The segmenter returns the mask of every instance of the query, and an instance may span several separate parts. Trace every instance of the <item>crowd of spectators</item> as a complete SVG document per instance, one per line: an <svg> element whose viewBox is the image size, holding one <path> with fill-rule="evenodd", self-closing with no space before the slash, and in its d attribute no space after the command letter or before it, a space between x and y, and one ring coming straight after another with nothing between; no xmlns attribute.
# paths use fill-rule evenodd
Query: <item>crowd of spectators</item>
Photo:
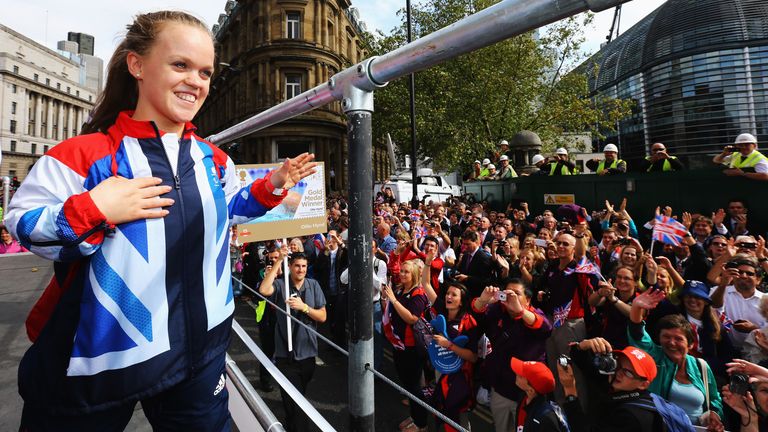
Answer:
<svg viewBox="0 0 768 432"><path fill-rule="evenodd" d="M615 206L608 202L600 210L568 205L532 215L526 202L512 203L503 211L496 211L481 203L469 204L455 198L443 203L399 204L385 191L373 205L376 366L381 366L383 349L392 349L397 376L403 386L461 424L468 426L467 412L480 402L489 405L497 431L506 431L534 424L545 430L653 430L671 422L670 411L707 430L765 431L768 397L768 353L768 296L764 296L764 272L768 270L764 222L749 218L747 201L736 198L706 214L692 214L682 209L656 208L643 215L629 215L625 201ZM344 344L346 323L348 211L345 200L337 196L329 202L329 232L325 235L290 240L291 250L309 257L308 276L318 280L328 301L328 321L323 325L336 342ZM651 242L656 216L677 219L686 228L679 245ZM400 424L403 431L425 430L429 414L412 402L409 417ZM252 286L258 286L263 260L244 260L243 279ZM452 352L461 368L441 370L440 359ZM245 245L245 251L259 257L256 245ZM265 254L276 249L266 244Z"/></svg>

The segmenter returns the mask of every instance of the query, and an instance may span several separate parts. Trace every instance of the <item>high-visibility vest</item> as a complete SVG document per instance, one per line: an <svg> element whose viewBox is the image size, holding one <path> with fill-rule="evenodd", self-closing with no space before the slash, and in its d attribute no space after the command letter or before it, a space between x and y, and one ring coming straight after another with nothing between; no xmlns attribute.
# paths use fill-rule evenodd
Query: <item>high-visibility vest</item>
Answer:
<svg viewBox="0 0 768 432"><path fill-rule="evenodd" d="M669 171L673 171L671 164L669 161L671 159L676 159L676 157L674 156L669 156L668 159L664 159L664 161L662 165L662 171L665 172ZM648 167L647 172L650 172L653 166L653 164L652 164ZM646 160L650 161L651 157L647 155Z"/></svg>
<svg viewBox="0 0 768 432"><path fill-rule="evenodd" d="M502 179L514 178L518 177L518 176L515 170L513 169L511 165L506 166L509 169L502 167L501 172L499 178Z"/></svg>
<svg viewBox="0 0 768 432"><path fill-rule="evenodd" d="M741 171L753 172L756 165L761 161L766 160L765 156L756 150L755 150L750 154L745 159L741 153L737 153L732 156L730 167L733 168L737 168L743 170Z"/></svg>
<svg viewBox="0 0 768 432"><path fill-rule="evenodd" d="M603 172L606 169L605 164L605 160L601 160L597 168L597 173L599 174ZM623 162L623 160L617 158L608 168L609 169L615 169L618 165L619 164Z"/></svg>
<svg viewBox="0 0 768 432"><path fill-rule="evenodd" d="M559 175L564 175L562 176L568 175L572 175L572 174L569 169L566 165L562 164L554 163L554 162L550 164L550 171L549 175L552 176L558 175L559 174L556 174L556 169L557 165L561 166L560 174Z"/></svg>

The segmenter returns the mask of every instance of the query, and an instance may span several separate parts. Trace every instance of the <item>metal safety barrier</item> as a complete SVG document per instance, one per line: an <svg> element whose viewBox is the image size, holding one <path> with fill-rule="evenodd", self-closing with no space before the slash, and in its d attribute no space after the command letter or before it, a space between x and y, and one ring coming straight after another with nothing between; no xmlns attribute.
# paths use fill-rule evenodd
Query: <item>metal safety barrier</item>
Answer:
<svg viewBox="0 0 768 432"><path fill-rule="evenodd" d="M364 365L365 370L371 373L413 401L421 406L441 420L460 432L470 432L427 403L417 396L412 394L402 387L380 372L376 370L369 363ZM348 351L344 349L323 335L313 328L289 314L284 310L254 289L247 285L238 278L233 277L233 280L239 283L261 299L292 320L317 336L317 337L342 354L348 357L349 355ZM242 338L243 338L235 328L235 332ZM255 305L251 305L255 310ZM302 394L302 398L305 400Z"/></svg>
<svg viewBox="0 0 768 432"><path fill-rule="evenodd" d="M226 360L227 386L233 385L233 389L228 388L230 395L229 409L232 418L239 430L249 431L253 431L255 423L258 424L264 432L284 432L285 430L282 424L277 419L269 408L253 387L248 379L239 368L234 360L227 353Z"/></svg>
<svg viewBox="0 0 768 432"><path fill-rule="evenodd" d="M334 75L328 81L207 138L218 146L336 101L341 101L342 108L348 118L347 126L349 149L348 165L350 182L349 192L350 212L349 243L350 273L349 309L351 313L349 323L349 362L348 375L350 426L354 430L374 431L374 403L373 378L370 367L373 357L373 276L371 255L373 186L372 157L372 117L374 109L374 91L385 86L388 82L559 20L588 10L601 11L624 3L629 0L504 0L444 28L378 57L371 57Z"/></svg>

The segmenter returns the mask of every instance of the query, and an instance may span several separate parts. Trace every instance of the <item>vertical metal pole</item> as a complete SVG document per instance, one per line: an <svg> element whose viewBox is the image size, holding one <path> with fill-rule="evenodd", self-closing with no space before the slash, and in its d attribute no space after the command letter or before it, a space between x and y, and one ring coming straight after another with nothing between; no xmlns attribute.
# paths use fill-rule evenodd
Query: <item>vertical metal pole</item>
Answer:
<svg viewBox="0 0 768 432"><path fill-rule="evenodd" d="M412 198L411 202L412 208L418 208L418 193L417 170L417 157L416 153L417 149L416 132L415 90L415 73L409 74L409 92L410 114L411 142L411 160L412 182ZM407 34L407 42L411 43L412 37L411 0L406 0Z"/></svg>
<svg viewBox="0 0 768 432"><path fill-rule="evenodd" d="M350 333L348 379L348 400L350 415L350 430L355 431L374 432L374 375L366 370L366 365L373 365L373 274L371 250L372 230L372 213L371 208L373 196L372 189L372 112L364 109L347 111L348 121L349 162L350 180L349 192L350 204L349 251L350 255L349 268L350 275L349 298L349 327Z"/></svg>

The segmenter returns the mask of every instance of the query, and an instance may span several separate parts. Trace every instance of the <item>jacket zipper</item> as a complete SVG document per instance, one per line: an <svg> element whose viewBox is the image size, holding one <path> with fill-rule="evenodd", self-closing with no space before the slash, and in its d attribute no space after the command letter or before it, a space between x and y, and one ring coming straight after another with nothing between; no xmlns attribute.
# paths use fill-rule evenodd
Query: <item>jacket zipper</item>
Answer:
<svg viewBox="0 0 768 432"><path fill-rule="evenodd" d="M178 201L180 208L182 231L186 231L186 226L185 209L180 177L178 173L181 165L181 158L182 154L181 143L181 137L179 137L179 148L176 173L174 173L173 168L163 143L161 135L153 121L152 124L155 128L158 139L162 148L162 151L170 172L173 175L174 187L177 191ZM182 285L180 295L181 294L184 311L184 317L185 321L184 325L187 340L185 349L191 378L195 375L195 370L193 362L193 356L191 351L192 345L192 340L190 320L190 313L186 293L186 286L187 272L185 271L182 276ZM182 235L182 242L184 242L184 238ZM181 249L185 250L186 246Z"/></svg>

